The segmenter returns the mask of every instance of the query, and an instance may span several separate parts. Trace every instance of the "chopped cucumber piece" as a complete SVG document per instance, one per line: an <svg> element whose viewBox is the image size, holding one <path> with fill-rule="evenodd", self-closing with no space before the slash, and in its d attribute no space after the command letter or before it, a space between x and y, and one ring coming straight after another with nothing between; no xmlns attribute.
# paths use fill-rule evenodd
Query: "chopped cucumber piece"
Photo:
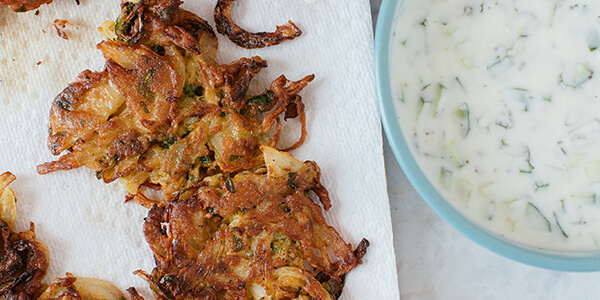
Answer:
<svg viewBox="0 0 600 300"><path fill-rule="evenodd" d="M443 188L448 189L451 187L453 177L453 173L451 171L444 168L441 168L440 177L440 182Z"/></svg>
<svg viewBox="0 0 600 300"><path fill-rule="evenodd" d="M432 115L435 118L443 107L443 92L445 88L442 84L428 84L421 89L420 99L420 103L418 104L417 113L419 115L424 111L429 111Z"/></svg>
<svg viewBox="0 0 600 300"><path fill-rule="evenodd" d="M578 194L570 194L571 200L571 201L575 201L579 203L580 204L594 204L596 201L596 196L595 194L587 193L582 193Z"/></svg>
<svg viewBox="0 0 600 300"><path fill-rule="evenodd" d="M529 202L528 203L526 207L526 212L527 218L532 226L532 227L537 228L541 230L546 230L551 233L552 229L550 223L548 220L535 205Z"/></svg>
<svg viewBox="0 0 600 300"><path fill-rule="evenodd" d="M473 184L468 181L464 179L461 179L457 181L456 188L456 193L457 197L459 200L461 199L467 202L469 201L473 188Z"/></svg>
<svg viewBox="0 0 600 300"><path fill-rule="evenodd" d="M466 57L462 59L461 62L468 70L472 69L474 66L473 60L469 57Z"/></svg>
<svg viewBox="0 0 600 300"><path fill-rule="evenodd" d="M597 30L593 29L594 30L589 30L586 34L586 38L590 52L592 52L600 48L600 35Z"/></svg>
<svg viewBox="0 0 600 300"><path fill-rule="evenodd" d="M536 19L534 15L526 13L517 14L512 18L509 21L506 25L505 28L506 33L512 38L516 39L526 37L528 36L532 27L534 26Z"/></svg>
<svg viewBox="0 0 600 300"><path fill-rule="evenodd" d="M454 142L454 139L444 146L444 154L459 168L463 167L465 165L465 161L460 154Z"/></svg>
<svg viewBox="0 0 600 300"><path fill-rule="evenodd" d="M402 103L406 102L405 101L404 89L403 86L400 86L399 90L400 90L399 94L396 95L398 101Z"/></svg>
<svg viewBox="0 0 600 300"><path fill-rule="evenodd" d="M532 173L532 172L535 168L531 161L531 153L529 147L526 147L526 149L523 155L524 155L524 159L525 161L522 167L518 168L521 173Z"/></svg>
<svg viewBox="0 0 600 300"><path fill-rule="evenodd" d="M593 75L593 71L592 71L584 65L583 64L577 63L575 67L575 72L573 78L573 85L576 87L581 85L591 79Z"/></svg>
<svg viewBox="0 0 600 300"><path fill-rule="evenodd" d="M470 118L470 112L467 103L464 103L458 107L455 113L456 116L458 120L463 136L467 136L469 133L471 129Z"/></svg>
<svg viewBox="0 0 600 300"><path fill-rule="evenodd" d="M506 57L515 57L521 50L521 42L519 41L517 41L512 47L506 50Z"/></svg>
<svg viewBox="0 0 600 300"><path fill-rule="evenodd" d="M438 84L437 88L438 90L434 98L433 97L432 108L433 118L437 117L440 112L443 111L446 98L447 97L444 97L445 93L444 92L445 88L442 84Z"/></svg>
<svg viewBox="0 0 600 300"><path fill-rule="evenodd" d="M580 126L574 130L570 131L570 137L574 146L578 148L582 148L595 143L600 142L600 121L594 120Z"/></svg>
<svg viewBox="0 0 600 300"><path fill-rule="evenodd" d="M429 106L430 103L426 101L425 100L424 98L420 98L417 107L416 116L417 114L417 119L418 119L425 107Z"/></svg>
<svg viewBox="0 0 600 300"><path fill-rule="evenodd" d="M569 237L565 232L560 224L560 223L557 217L556 212L553 213L557 226L563 235L563 236L567 238Z"/></svg>
<svg viewBox="0 0 600 300"><path fill-rule="evenodd" d="M491 221L494 216L496 205L495 206L495 201L491 200L488 207L488 220L490 220Z"/></svg>
<svg viewBox="0 0 600 300"><path fill-rule="evenodd" d="M584 164L584 168L586 173L592 182L600 182L600 161L591 161Z"/></svg>

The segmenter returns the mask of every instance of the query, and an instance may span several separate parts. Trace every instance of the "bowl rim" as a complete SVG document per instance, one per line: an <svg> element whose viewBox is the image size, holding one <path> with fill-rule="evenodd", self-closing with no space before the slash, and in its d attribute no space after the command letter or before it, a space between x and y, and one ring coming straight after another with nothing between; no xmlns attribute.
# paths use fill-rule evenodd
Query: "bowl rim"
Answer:
<svg viewBox="0 0 600 300"><path fill-rule="evenodd" d="M384 130L393 153L401 168L410 182L418 193L433 210L438 215L458 231L481 246L504 257L529 265L542 268L560 271L585 272L600 271L600 254L594 251L595 255L567 256L520 247L486 231L470 222L448 203L442 197L428 180L416 163L401 132L394 106L390 80L388 81L390 40L397 8L405 0L383 0L379 12L375 34L375 76L377 87L377 97Z"/></svg>

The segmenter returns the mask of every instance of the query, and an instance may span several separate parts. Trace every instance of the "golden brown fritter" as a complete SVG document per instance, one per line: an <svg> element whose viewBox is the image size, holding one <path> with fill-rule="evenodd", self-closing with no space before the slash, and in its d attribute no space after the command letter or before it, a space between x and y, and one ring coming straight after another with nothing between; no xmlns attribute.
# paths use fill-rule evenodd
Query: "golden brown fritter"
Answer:
<svg viewBox="0 0 600 300"><path fill-rule="evenodd" d="M13 218L16 214L16 209L15 204L16 200L13 190L7 187L16 177L8 171L0 175L0 192L2 217L9 216L9 220L0 219L0 268L0 298L7 299L34 299L39 293L42 286L41 280L45 277L48 267L47 248L45 244L36 238L34 224L30 222L30 229L22 232L16 233L9 224L14 222Z"/></svg>
<svg viewBox="0 0 600 300"><path fill-rule="evenodd" d="M193 14L179 8L181 1L167 0L148 1L142 0L136 3L125 2L122 6L123 11L114 25L114 38L101 42L98 46L107 60L105 71L97 72L86 70L55 99L50 115L48 146L55 156L67 152L57 160L37 166L40 174L86 166L96 172L98 178L108 182L120 179L132 198L149 207L154 203L142 194L140 187L144 186L163 191L166 199L171 199L175 192L198 183L206 176L222 172L229 173L256 167L262 164L260 145L277 146L283 118L299 118L302 132L298 141L286 149L294 149L302 144L306 136L304 106L298 93L315 77L310 75L298 81L289 81L283 75L275 80L262 95L247 96L248 87L254 76L268 63L259 57L244 58L227 65L221 65L214 62L217 46L217 38L208 24Z"/></svg>
<svg viewBox="0 0 600 300"><path fill-rule="evenodd" d="M37 8L44 4L48 4L52 2L54 0L0 0L0 4L8 6L10 9L16 12L24 12L32 10Z"/></svg>
<svg viewBox="0 0 600 300"><path fill-rule="evenodd" d="M287 40L291 40L301 35L301 31L293 22L289 21L285 24L281 26L277 26L276 32L264 32L252 33L247 31L236 25L232 18L231 12L233 3L236 0L218 0L214 10L214 15L217 31L222 34L227 36L230 40L239 46L249 49L260 48L266 47L279 44Z"/></svg>
<svg viewBox="0 0 600 300"><path fill-rule="evenodd" d="M195 187L180 192L179 196L162 208L154 207L145 220L145 236L155 256L156 268L149 274L142 271L136 272L149 282L158 299L335 299L340 296L344 275L360 264L368 243L364 238L356 250L343 240L334 228L326 224L319 205L313 202L308 195L313 190L325 206L329 205L328 194L319 181L320 170L314 162L300 162L288 154L268 147L263 147L266 169L242 172L231 178L222 174L206 178Z"/></svg>

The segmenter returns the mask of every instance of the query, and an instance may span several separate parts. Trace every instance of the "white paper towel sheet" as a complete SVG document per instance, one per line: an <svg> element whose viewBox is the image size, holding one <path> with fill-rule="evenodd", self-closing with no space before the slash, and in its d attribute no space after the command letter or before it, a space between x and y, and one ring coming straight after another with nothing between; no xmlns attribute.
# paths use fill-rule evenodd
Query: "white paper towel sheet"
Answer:
<svg viewBox="0 0 600 300"><path fill-rule="evenodd" d="M95 45L103 39L96 29L104 20L114 20L120 11L119 0L81 0L78 6L74 0L56 0L50 5L42 6L36 16L35 11L18 14L0 6L0 171L9 170L19 177L11 186L19 198L17 230L27 229L30 220L35 223L38 236L49 245L51 263L46 282L70 272L77 276L89 276L108 280L123 290L133 285L145 296L152 297L147 284L131 272L138 269L151 271L154 261L142 233L142 224L148 210L134 203L124 203L125 190L116 183L107 185L95 179L93 172L85 168L42 175L36 173L36 165L55 159L46 147L48 115L54 97L85 69L102 70L105 62ZM399 299L388 198L386 189L380 121L377 109L373 71L373 46L369 2L365 0L251 0L234 2L233 18L242 26L252 31L273 31L276 26L292 20L302 29L303 35L294 40L266 49L246 50L236 46L220 34L218 63L228 63L241 57L260 56L268 61L269 67L261 72L251 86L251 94L261 93L280 73L295 81L313 72L317 77L302 93L306 107L308 137L305 144L293 153L300 160L315 160L322 169L324 184L331 194L333 208L324 214L328 221L354 246L365 236L371 243L363 263L348 275L342 299ZM188 1L182 6L214 24L212 13L216 1ZM52 23L56 18L69 21L65 30L70 40L59 38Z"/></svg>

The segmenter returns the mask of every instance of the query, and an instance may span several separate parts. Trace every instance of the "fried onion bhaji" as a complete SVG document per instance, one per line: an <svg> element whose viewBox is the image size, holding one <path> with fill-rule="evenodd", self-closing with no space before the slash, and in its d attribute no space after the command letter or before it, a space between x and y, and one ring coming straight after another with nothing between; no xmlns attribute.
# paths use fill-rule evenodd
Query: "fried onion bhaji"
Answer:
<svg viewBox="0 0 600 300"><path fill-rule="evenodd" d="M46 275L49 263L47 258L48 251L46 245L36 238L34 224L30 223L30 230L17 233L13 230L16 214L16 198L12 189L7 186L17 178L11 172L6 172L0 175L0 208L1 212L0 217L0 248L0 299L35 299L35 296L41 292L42 285L41 281Z"/></svg>
<svg viewBox="0 0 600 300"><path fill-rule="evenodd" d="M182 191L164 206L151 209L145 221L144 232L155 258L156 266L152 272L135 271L148 281L156 297L162 299L336 299L340 296L345 274L360 264L369 242L364 238L355 250L345 242L335 229L327 224L322 214L322 208L308 196L312 190L324 207L330 207L328 193L320 182L320 170L314 162L309 161L302 163L287 153L263 146L263 151L266 167L239 173L232 177L222 174L207 177L195 186Z"/></svg>
<svg viewBox="0 0 600 300"><path fill-rule="evenodd" d="M227 36L230 40L239 46L248 49L261 48L279 44L287 40L291 40L301 35L301 31L293 22L289 21L285 24L281 26L277 26L276 32L266 32L252 33L245 30L233 22L232 17L232 7L234 0L218 0L214 10L214 15L217 31L222 34Z"/></svg>
<svg viewBox="0 0 600 300"><path fill-rule="evenodd" d="M267 62L259 57L245 58L223 65L214 62L218 45L217 37L208 23L190 12L179 8L181 0L142 0L122 3L122 12L114 23L106 22L101 29L109 38L98 45L107 61L104 71L85 71L56 97L50 112L48 147L54 155L64 154L57 160L39 165L37 171L41 174L85 166L95 171L98 178L108 183L118 179L129 193L128 197L150 208L155 202L142 193L143 187L164 191L164 199L171 199L176 191L193 186L209 175L237 172L262 165L261 145L276 147L284 120L296 118L301 122L298 141L284 150L290 150L299 147L306 138L306 123L302 98L298 94L315 76L310 74L298 81L290 81L283 75L273 81L263 94L247 96L249 84L258 72L267 66Z"/></svg>
<svg viewBox="0 0 600 300"><path fill-rule="evenodd" d="M50 3L54 0L0 0L0 4L8 6L10 9L16 12L24 12L36 9L40 7L41 5Z"/></svg>

